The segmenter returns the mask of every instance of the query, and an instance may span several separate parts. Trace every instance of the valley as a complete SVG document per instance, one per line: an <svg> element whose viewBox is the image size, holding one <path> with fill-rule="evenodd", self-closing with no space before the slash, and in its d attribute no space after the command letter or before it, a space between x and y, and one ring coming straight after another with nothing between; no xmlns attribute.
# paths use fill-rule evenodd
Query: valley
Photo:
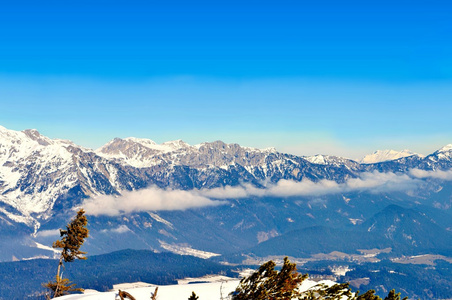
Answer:
<svg viewBox="0 0 452 300"><path fill-rule="evenodd" d="M133 138L115 139L97 150L86 149L66 140L53 140L41 135L36 130L15 131L0 127L0 211L1 247L0 260L6 263L15 260L32 262L39 258L52 258L56 255L49 246L59 237L59 231L78 208L83 207L88 214L90 235L83 247L92 257L126 249L147 250L157 253L173 252L182 255L190 255L219 265L239 268L258 265L269 259L279 260L287 255L296 261L300 269L320 278L352 282L358 288L375 289L383 293L388 287L403 288L407 294L424 298L448 297L452 280L448 274L452 257L452 146L448 145L425 157L406 151L402 153L383 152L384 161L376 161L378 155L372 156L373 163L361 163L347 158L323 155L304 157L279 152L272 148L262 150L219 141L191 146L181 140L159 144L150 140ZM407 273L420 278L422 273L428 279L413 286L402 279ZM435 294L421 292L436 284ZM445 273L444 280L436 280Z"/></svg>

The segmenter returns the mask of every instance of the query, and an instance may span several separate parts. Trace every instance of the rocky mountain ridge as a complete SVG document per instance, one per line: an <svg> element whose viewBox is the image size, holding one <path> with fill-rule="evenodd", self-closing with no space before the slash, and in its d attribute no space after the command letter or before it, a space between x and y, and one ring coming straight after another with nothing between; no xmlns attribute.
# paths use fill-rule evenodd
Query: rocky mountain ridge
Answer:
<svg viewBox="0 0 452 300"><path fill-rule="evenodd" d="M117 138L95 151L81 147L67 140L51 139L42 135L36 130L15 131L0 127L0 213L6 215L8 219L35 227L39 226L39 220L49 218L54 208L71 207L80 202L83 198L101 195L118 195L124 190L132 191L151 186L186 190L197 189L207 189L224 186L236 186L246 182L262 189L268 181L275 183L282 179L298 182L304 179L308 179L314 182L325 179L341 183L350 178L356 178L363 172L406 172L414 167L427 170L448 169L452 168L452 146L448 145L425 158L415 155L375 164L360 164L352 160L333 156L302 157L278 152L273 148L261 150L218 141L192 146L180 140L159 144L147 139L130 138L122 139Z"/></svg>
<svg viewBox="0 0 452 300"><path fill-rule="evenodd" d="M83 248L91 255L126 249L147 249L156 252L166 251L235 263L264 259L267 255L291 255L314 261L321 259L336 261L335 252L342 251L359 265L364 261L379 264L379 257L368 257L360 252L386 251L380 255L394 259L410 255L441 255L452 261L452 183L452 145L448 145L425 157L413 155L386 161L365 164L345 158L327 155L304 157L278 152L274 149L256 149L219 141L192 145L179 140L158 144L150 140L134 138L114 139L98 150L87 149L65 140L49 139L35 130L13 131L0 127L0 250L0 261L22 260L53 257L51 245L59 236L59 230L73 215L76 208L89 203L107 203L100 209L118 206L114 214L88 212L90 236ZM188 201L200 198L218 204L180 209L154 209L140 203ZM120 208L137 206L143 208L127 211Z"/></svg>

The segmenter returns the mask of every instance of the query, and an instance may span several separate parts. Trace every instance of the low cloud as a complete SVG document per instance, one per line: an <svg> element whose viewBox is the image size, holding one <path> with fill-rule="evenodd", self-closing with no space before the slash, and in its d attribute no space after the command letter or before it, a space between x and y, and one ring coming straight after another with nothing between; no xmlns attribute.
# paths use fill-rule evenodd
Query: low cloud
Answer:
<svg viewBox="0 0 452 300"><path fill-rule="evenodd" d="M428 171L417 169L411 169L410 171L410 175L417 178L429 178L440 179L450 181L452 181L452 170L445 171L439 170L432 171Z"/></svg>
<svg viewBox="0 0 452 300"><path fill-rule="evenodd" d="M100 231L103 233L124 233L130 231L130 229L125 225L121 225L116 228L110 229L106 229Z"/></svg>
<svg viewBox="0 0 452 300"><path fill-rule="evenodd" d="M220 205L222 201L216 201L189 191L177 190L169 190L152 187L152 188L135 191L125 191L121 196L103 195L87 199L82 205L88 215L104 215L113 216L130 213L144 211L173 210L185 210L191 208Z"/></svg>
<svg viewBox="0 0 452 300"><path fill-rule="evenodd" d="M302 196L318 196L348 192L359 191L367 191L375 193L385 192L400 191L415 189L422 181L418 178L414 178L405 174L369 172L361 174L359 178L351 178L342 183L338 183L332 180L322 180L315 182L305 179L299 182L288 180L281 180L274 184L269 184L264 188L257 188L248 184L234 187L229 186L207 190L198 190L199 195L215 199L224 199L269 196L281 197Z"/></svg>
<svg viewBox="0 0 452 300"><path fill-rule="evenodd" d="M239 199L251 197L282 197L305 196L320 196L359 191L364 191L372 193L392 192L399 191L411 191L417 189L426 178L436 178L444 180L452 180L452 171L425 171L417 169L412 169L407 174L395 173L368 172L360 174L360 177L348 179L341 184L331 180L320 180L316 182L306 179L297 182L290 180L281 180L276 183L267 183L265 188L257 188L249 184L243 184L239 186L228 186L216 188L185 191L181 190L161 189L155 187L131 192L127 191L119 196L104 195L88 199L82 204L89 215L102 215L115 216L134 212L168 210L183 210L200 207L221 205L226 203L225 199Z"/></svg>

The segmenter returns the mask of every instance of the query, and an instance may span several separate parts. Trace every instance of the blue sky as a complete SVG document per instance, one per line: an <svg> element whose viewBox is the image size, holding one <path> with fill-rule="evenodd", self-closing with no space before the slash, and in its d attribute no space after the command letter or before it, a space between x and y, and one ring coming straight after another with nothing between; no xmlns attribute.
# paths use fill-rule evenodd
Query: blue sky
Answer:
<svg viewBox="0 0 452 300"><path fill-rule="evenodd" d="M193 144L217 139L258 147L275 147L280 151L309 155L318 153L342 155L355 158L377 149L409 149L426 154L452 141L451 113L452 109L452 5L445 1L277 1L166 1L162 3L155 1L13 1L2 5L0 12L0 125L17 130L35 128L51 138L68 138L83 146L96 148L115 137L133 136L150 138L158 142L181 139Z"/></svg>

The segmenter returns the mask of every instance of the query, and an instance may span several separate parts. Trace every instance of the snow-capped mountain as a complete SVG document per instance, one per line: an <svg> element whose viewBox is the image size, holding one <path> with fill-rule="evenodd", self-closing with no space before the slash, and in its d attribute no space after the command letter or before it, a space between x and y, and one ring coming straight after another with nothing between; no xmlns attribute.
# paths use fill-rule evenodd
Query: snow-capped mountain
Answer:
<svg viewBox="0 0 452 300"><path fill-rule="evenodd" d="M62 224L72 210L88 198L94 199L110 195L114 197L153 187L163 190L181 190L199 193L218 188L217 193L224 187L235 187L228 196L230 201L219 207L180 212L144 212L125 217L96 217L92 224L97 236L95 248L99 253L112 245L112 238L118 236L118 247L123 244L155 249L188 249L192 251L202 250L214 254L231 246L230 251L275 237L289 229L315 222L349 222L361 223L366 218L354 208L369 203L367 197L352 205L362 195L340 195L338 203L334 195L329 198L337 209L331 212L318 195L329 195L322 190L341 189L350 190L350 186L363 185L362 174L411 174L409 170L418 169L428 171L452 169L452 145L447 145L425 158L417 155L407 156L384 162L363 164L341 157L322 155L303 157L279 152L272 148L266 149L251 148L219 141L190 145L180 140L158 144L151 140L134 138L114 139L98 150L87 149L65 140L53 139L43 136L36 130L15 131L0 127L0 226L12 234L20 226L27 228L26 232L41 237L40 242L49 245L46 237ZM247 201L235 196L243 186L251 186L259 192L275 186L282 180L283 185L265 201ZM312 199L300 192L303 201L287 202L283 198L291 195L291 189L313 189L313 183L319 183ZM428 197L427 193L447 193L445 186L430 182L428 191L421 196ZM437 207L451 207L444 196L441 201L430 201L429 205ZM417 193L412 192L408 197L416 197ZM291 183L304 183L294 187ZM207 232L211 239L204 239ZM382 197L381 201L385 202L388 198ZM202 241L202 247L195 244ZM116 235L106 235L110 231ZM149 238L136 238L142 235Z"/></svg>
<svg viewBox="0 0 452 300"><path fill-rule="evenodd" d="M448 165L448 163L452 161L452 144L448 144L427 157L428 161L442 165Z"/></svg>
<svg viewBox="0 0 452 300"><path fill-rule="evenodd" d="M365 156L359 161L362 163L366 164L370 164L387 161L394 160L401 158L415 155L421 157L421 155L405 149L405 150L400 151L390 150L378 150L371 154Z"/></svg>
<svg viewBox="0 0 452 300"><path fill-rule="evenodd" d="M121 164L128 165L138 168L151 167L164 163L166 161L161 156L162 154L178 152L195 148L180 140L167 142L162 144L158 144L152 140L129 137L125 139L116 138L105 145L96 151L97 154L108 159L114 159L121 163Z"/></svg>
<svg viewBox="0 0 452 300"><path fill-rule="evenodd" d="M150 140L133 138L115 139L96 151L81 147L69 141L47 138L35 130L15 131L0 127L0 182L1 204L0 211L10 219L37 228L39 224L38 220L48 218L54 208L69 208L80 202L83 198L98 195L120 194L123 190L135 190L154 185L164 188L169 187L186 190L196 188L209 188L227 185L237 185L241 182L249 182L258 186L268 179L275 182L281 179L301 180L304 176L314 180L326 178L332 179L332 174L321 167L312 164L302 158L277 152L273 149L262 150L243 147L236 144L226 144L220 141L191 146L182 141L176 141L158 144ZM347 169L346 176L354 176Z"/></svg>
<svg viewBox="0 0 452 300"><path fill-rule="evenodd" d="M163 188L169 187L184 190L232 186L247 182L262 188L266 182L277 182L282 179L300 181L305 178L314 181L325 179L341 182L348 178L358 177L361 172L377 168L368 162L411 156L419 158L421 163L447 168L452 160L452 146L448 145L423 159L411 152L378 151L365 160L367 167L352 160L339 157L322 155L302 157L278 152L273 148L263 150L215 141L192 146L180 140L158 144L148 139L131 138L121 139L117 138L95 151L81 147L67 140L51 139L42 135L36 130L15 131L0 127L0 189L2 206L0 211L15 221L37 226L36 220L48 218L52 213L54 207L71 207L83 198L98 195L120 194L124 190L135 190L154 185ZM391 169L391 164L384 167Z"/></svg>
<svg viewBox="0 0 452 300"><path fill-rule="evenodd" d="M21 213L7 212L7 208L2 207L1 211L7 214L12 220L33 225L33 219L29 217L33 213L43 213L53 204L58 196L67 193L76 180L76 174L70 170L73 166L73 160L68 148L74 146L71 142L62 140L52 140L39 134L36 130L27 130L20 132L10 130L0 127L0 183L1 201ZM61 172L67 174L67 176L61 176Z"/></svg>
<svg viewBox="0 0 452 300"><path fill-rule="evenodd" d="M302 157L305 159L310 162L314 164L325 165L332 165L338 167L346 167L352 169L359 169L359 163L355 161L346 158L334 156L326 155L316 155L314 156L310 156Z"/></svg>

